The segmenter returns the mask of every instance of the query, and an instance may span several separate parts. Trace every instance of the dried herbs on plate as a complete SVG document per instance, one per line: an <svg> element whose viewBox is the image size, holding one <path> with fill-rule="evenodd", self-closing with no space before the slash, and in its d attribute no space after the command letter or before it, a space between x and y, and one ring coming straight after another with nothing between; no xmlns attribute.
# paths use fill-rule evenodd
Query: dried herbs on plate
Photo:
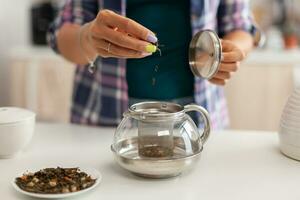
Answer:
<svg viewBox="0 0 300 200"><path fill-rule="evenodd" d="M62 168L59 167L55 168L46 168L34 173L26 173L22 176L16 178L15 182L18 186L20 188L25 191L33 193L50 194L57 194L75 192L88 188L95 184L96 179L91 178L91 176L82 171L78 168Z"/></svg>

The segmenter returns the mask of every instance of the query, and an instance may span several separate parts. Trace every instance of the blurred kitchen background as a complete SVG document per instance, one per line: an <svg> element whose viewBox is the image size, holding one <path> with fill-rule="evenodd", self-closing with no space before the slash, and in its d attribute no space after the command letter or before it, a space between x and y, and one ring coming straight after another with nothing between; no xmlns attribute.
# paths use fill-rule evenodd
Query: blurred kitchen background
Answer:
<svg viewBox="0 0 300 200"><path fill-rule="evenodd" d="M45 44L45 32L49 22L53 19L58 7L62 5L65 0L0 0L0 25L1 29L0 46L0 106L15 106L28 108L37 112L39 121L68 122L73 80L74 66L53 53ZM233 78L225 88L227 97L231 121L231 128L240 129L277 130L281 113L288 96L295 87L300 86L300 0L251 0L250 2L253 12L258 24L265 33L265 42L263 46L252 53L242 65L241 69Z"/></svg>

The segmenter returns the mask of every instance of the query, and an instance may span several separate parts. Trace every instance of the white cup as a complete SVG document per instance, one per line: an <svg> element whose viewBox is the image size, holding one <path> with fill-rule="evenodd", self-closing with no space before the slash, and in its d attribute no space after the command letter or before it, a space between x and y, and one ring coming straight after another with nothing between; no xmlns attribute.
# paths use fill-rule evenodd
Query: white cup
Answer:
<svg viewBox="0 0 300 200"><path fill-rule="evenodd" d="M19 108L11 107L0 107L0 158L10 158L15 156L27 146L31 140L34 133L35 123L35 113L31 112L31 111Z"/></svg>

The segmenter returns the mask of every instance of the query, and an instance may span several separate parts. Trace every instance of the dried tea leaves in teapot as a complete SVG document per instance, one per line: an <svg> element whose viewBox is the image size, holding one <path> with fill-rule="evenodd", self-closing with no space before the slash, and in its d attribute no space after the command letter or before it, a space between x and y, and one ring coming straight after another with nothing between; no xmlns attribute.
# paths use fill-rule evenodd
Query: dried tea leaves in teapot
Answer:
<svg viewBox="0 0 300 200"><path fill-rule="evenodd" d="M171 148L159 146L150 146L148 147L144 147L139 149L139 155L143 157L160 158L169 157L173 156L173 149Z"/></svg>

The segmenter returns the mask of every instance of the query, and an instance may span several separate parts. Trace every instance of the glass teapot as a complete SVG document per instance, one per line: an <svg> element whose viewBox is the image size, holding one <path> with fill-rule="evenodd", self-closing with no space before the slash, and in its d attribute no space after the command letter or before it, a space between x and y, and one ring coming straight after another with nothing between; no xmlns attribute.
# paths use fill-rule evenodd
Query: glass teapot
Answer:
<svg viewBox="0 0 300 200"><path fill-rule="evenodd" d="M111 148L115 156L117 163L122 167L140 176L155 178L163 178L175 176L179 174L184 170L191 167L198 159L205 143L210 133L210 120L207 111L202 107L197 105L191 104L183 106L174 103L162 102L143 102L132 105L124 114L124 118L118 126L114 135L114 140ZM198 129L191 117L187 113L192 111L199 112L202 117L202 127Z"/></svg>

